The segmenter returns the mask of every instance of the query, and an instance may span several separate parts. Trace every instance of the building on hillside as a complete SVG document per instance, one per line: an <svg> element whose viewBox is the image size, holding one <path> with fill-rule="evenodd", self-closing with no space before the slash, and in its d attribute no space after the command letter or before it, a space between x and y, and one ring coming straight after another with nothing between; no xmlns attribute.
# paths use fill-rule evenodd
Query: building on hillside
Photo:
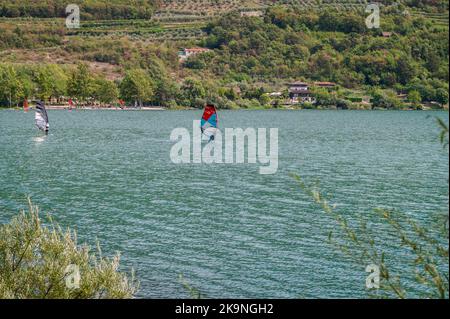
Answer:
<svg viewBox="0 0 450 319"><path fill-rule="evenodd" d="M389 38L393 35L393 32L382 32L382 37Z"/></svg>
<svg viewBox="0 0 450 319"><path fill-rule="evenodd" d="M185 48L180 51L178 55L179 55L180 62L185 60L189 57L193 55L195 55L203 53L209 52L212 50L205 48L201 48L198 47L194 48Z"/></svg>
<svg viewBox="0 0 450 319"><path fill-rule="evenodd" d="M332 82L314 82L314 86L317 87L329 89L332 89L336 87L336 83Z"/></svg>
<svg viewBox="0 0 450 319"><path fill-rule="evenodd" d="M311 90L310 92L309 84L305 82L296 82L288 84L289 99L291 104L307 102L312 103L316 102L313 96Z"/></svg>

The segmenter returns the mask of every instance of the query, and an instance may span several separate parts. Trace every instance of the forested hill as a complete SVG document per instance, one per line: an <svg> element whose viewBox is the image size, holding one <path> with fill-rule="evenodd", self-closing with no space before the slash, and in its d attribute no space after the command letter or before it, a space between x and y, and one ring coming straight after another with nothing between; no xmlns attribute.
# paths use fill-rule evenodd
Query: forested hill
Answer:
<svg viewBox="0 0 450 319"><path fill-rule="evenodd" d="M298 81L330 81L337 84L336 92L315 92L316 106L341 105L348 107L368 107L358 102L371 99L376 106L390 108L421 107L421 103L436 102L441 106L448 103L449 55L448 0L428 0L382 1L380 29L368 29L365 24L364 0L319 0L320 6L306 6L305 1L232 0L80 1L82 14L81 29L66 29L64 22L63 0L34 1L4 0L0 6L0 105L17 105L26 97L37 96L44 99L61 96L70 96L81 101L94 100L110 103L120 97L130 103L137 99L145 104L201 107L208 99L225 108L250 107L273 107L284 103L287 98L287 83ZM193 56L181 61L178 54L182 48L207 47L209 52ZM357 9L345 8L341 4L355 4Z"/></svg>

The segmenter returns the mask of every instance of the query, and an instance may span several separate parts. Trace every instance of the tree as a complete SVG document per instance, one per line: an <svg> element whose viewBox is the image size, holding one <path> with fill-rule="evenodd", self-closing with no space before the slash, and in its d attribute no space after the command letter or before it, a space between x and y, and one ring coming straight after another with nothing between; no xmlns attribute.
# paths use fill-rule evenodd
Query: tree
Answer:
<svg viewBox="0 0 450 319"><path fill-rule="evenodd" d="M421 103L422 99L419 92L415 90L413 90L408 92L408 101L411 102L414 107L416 107L420 106L420 101Z"/></svg>
<svg viewBox="0 0 450 319"><path fill-rule="evenodd" d="M36 91L36 86L35 84L30 77L25 75L26 74L19 74L19 80L22 86L23 94L23 99L33 97Z"/></svg>
<svg viewBox="0 0 450 319"><path fill-rule="evenodd" d="M58 98L67 94L67 87L68 77L65 70L64 70L59 66L55 64L49 64L51 65L47 65L48 70L52 73L52 77L54 81L51 86L51 97L55 97Z"/></svg>
<svg viewBox="0 0 450 319"><path fill-rule="evenodd" d="M85 103L90 96L91 98L93 80L87 65L83 63L79 63L76 70L72 72L71 77L68 83L68 94L72 97L76 98Z"/></svg>
<svg viewBox="0 0 450 319"><path fill-rule="evenodd" d="M49 99L52 97L58 98L66 94L67 84L67 77L64 71L58 66L53 64L50 64L38 67L34 74L34 80L36 84L37 94L40 99L45 100Z"/></svg>
<svg viewBox="0 0 450 319"><path fill-rule="evenodd" d="M316 105L321 106L332 106L336 105L337 102L336 97L325 89L321 88L314 88L313 93L313 95L316 101Z"/></svg>
<svg viewBox="0 0 450 319"><path fill-rule="evenodd" d="M409 91L415 90L418 91L422 99L422 101L432 101L436 95L436 91L432 85L427 81L416 79L414 79L406 85L406 89Z"/></svg>
<svg viewBox="0 0 450 319"><path fill-rule="evenodd" d="M206 68L207 63L206 62L203 56L207 54L202 54L200 55L195 56L190 56L184 63L184 67L192 69L195 69L200 70Z"/></svg>
<svg viewBox="0 0 450 319"><path fill-rule="evenodd" d="M169 77L167 69L162 60L153 55L147 64L147 71L150 77L154 81L155 85L154 95L152 101L156 105L168 107L173 107L176 99L180 94L178 85Z"/></svg>
<svg viewBox="0 0 450 319"><path fill-rule="evenodd" d="M19 215L13 218L10 223L0 226L0 281L0 298L29 299L72 299L131 298L136 293L138 286L132 273L130 277L123 273L118 271L120 258L118 254L111 259L103 257L99 247L97 252L92 252L89 246L77 244L75 232L69 229L65 231L49 217L45 227L39 217L38 208L29 202L29 212L22 211Z"/></svg>
<svg viewBox="0 0 450 319"><path fill-rule="evenodd" d="M149 76L145 70L139 69L132 69L126 73L125 77L122 81L120 85L120 93L122 98L128 102L138 102L141 107L144 101L148 101L152 99L154 94L155 84L153 80Z"/></svg>
<svg viewBox="0 0 450 319"><path fill-rule="evenodd" d="M404 84L408 83L411 79L413 79L416 73L417 68L414 64L412 60L412 59L405 55L406 56L400 56L397 62L396 72L398 77L398 82Z"/></svg>
<svg viewBox="0 0 450 319"><path fill-rule="evenodd" d="M449 102L449 95L448 91L442 88L438 88L436 91L435 100L443 106Z"/></svg>
<svg viewBox="0 0 450 319"><path fill-rule="evenodd" d="M99 78L95 80L95 85L94 83L95 89L93 95L95 99L103 104L111 104L118 100L119 92L117 85L112 81L106 79L100 78Z"/></svg>
<svg viewBox="0 0 450 319"><path fill-rule="evenodd" d="M192 78L187 78L189 79L186 79L182 86L182 90L184 97L190 101L191 106L194 106L194 101L197 99L204 99L206 96L206 92L201 82L197 80Z"/></svg>
<svg viewBox="0 0 450 319"><path fill-rule="evenodd" d="M372 91L372 106L375 107L390 109L398 109L404 107L404 105L400 99L397 96L396 92L395 92L391 90L384 90L384 91L377 89L376 89Z"/></svg>
<svg viewBox="0 0 450 319"><path fill-rule="evenodd" d="M428 70L432 73L436 73L439 69L441 64L441 60L436 52L433 51L429 53L426 59L426 66Z"/></svg>
<svg viewBox="0 0 450 319"><path fill-rule="evenodd" d="M312 55L309 63L311 72L314 78L320 79L335 80L337 70L339 70L340 61L340 54L336 52L332 51L329 52L325 51L321 51L313 55Z"/></svg>
<svg viewBox="0 0 450 319"><path fill-rule="evenodd" d="M13 105L17 105L19 101L24 97L23 87L16 72L15 68L10 65L0 65L0 102L2 101L7 102L9 107Z"/></svg>
<svg viewBox="0 0 450 319"><path fill-rule="evenodd" d="M44 67L41 67L37 69L35 76L35 82L37 86L36 88L37 90L37 96L38 98L43 100L47 100L50 98L52 89L51 87L53 82L52 74L49 71L49 70Z"/></svg>

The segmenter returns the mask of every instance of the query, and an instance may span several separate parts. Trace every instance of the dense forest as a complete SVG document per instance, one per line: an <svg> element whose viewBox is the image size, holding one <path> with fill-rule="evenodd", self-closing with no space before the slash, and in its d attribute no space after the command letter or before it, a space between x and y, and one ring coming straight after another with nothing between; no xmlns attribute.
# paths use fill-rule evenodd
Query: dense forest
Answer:
<svg viewBox="0 0 450 319"><path fill-rule="evenodd" d="M85 13L90 15L79 33L66 29L58 19L50 19L42 22L31 19L34 28L29 28L30 23L11 23L8 17L0 21L0 105L9 106L19 105L25 98L55 99L71 97L83 104L95 101L104 105L115 104L120 97L129 104L135 103L171 107L201 107L208 100L223 108L256 107L280 107L287 95L287 83L295 81L330 81L338 84L333 91L319 90L314 91L316 102L315 106L305 104L300 107L327 107L339 105L346 108L367 107L359 103L364 95L370 98L372 107L397 108L409 107L420 108L422 103L434 102L441 107L448 103L449 56L448 27L448 1L428 0L409 0L400 5L386 5L382 8L381 29L368 29L365 24L366 12L351 10L306 10L301 6L291 5L267 6L261 17L246 17L235 11L219 15L200 27L203 36L178 40L168 39L148 41L153 34L159 34L169 27L150 20L141 20L161 5L155 1L134 1L132 6L116 1L81 1ZM0 16L12 17L10 8L16 8L20 17L29 16L48 17L60 16L63 2L58 0L40 1L22 1L9 0L0 4ZM185 62L178 61L179 48L196 46L210 48L209 52L189 57ZM282 96L274 99L269 93L280 90ZM113 16L127 19L103 22ZM38 9L46 2L45 11Z"/></svg>

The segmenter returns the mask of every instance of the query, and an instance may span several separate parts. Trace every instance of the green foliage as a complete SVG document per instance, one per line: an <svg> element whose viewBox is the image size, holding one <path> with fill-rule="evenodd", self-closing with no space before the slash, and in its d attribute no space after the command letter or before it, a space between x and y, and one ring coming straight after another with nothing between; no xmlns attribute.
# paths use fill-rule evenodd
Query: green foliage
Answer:
<svg viewBox="0 0 450 319"><path fill-rule="evenodd" d="M201 70L206 68L209 60L213 57L212 53L205 53L197 55L191 56L184 62L184 66L187 68Z"/></svg>
<svg viewBox="0 0 450 319"><path fill-rule="evenodd" d="M155 86L154 93L152 100L153 104L172 108L176 108L176 102L181 94L180 89L177 83L172 80L169 76L168 71L162 60L155 56L151 56L146 64L147 71L150 77L154 82Z"/></svg>
<svg viewBox="0 0 450 319"><path fill-rule="evenodd" d="M95 80L94 85L94 90L93 97L98 101L104 104L108 104L110 105L118 101L119 91L116 84L112 81L100 78Z"/></svg>
<svg viewBox="0 0 450 319"><path fill-rule="evenodd" d="M42 100L46 100L52 97L57 97L63 96L66 92L67 81L67 77L64 71L57 65L49 64L37 68L34 73L34 81L36 85L37 93L38 98Z"/></svg>
<svg viewBox="0 0 450 319"><path fill-rule="evenodd" d="M187 78L184 82L181 88L182 93L185 100L188 101L189 106L194 107L200 108L204 107L206 101L204 100L206 97L206 91L201 82L201 81L197 80L193 78Z"/></svg>
<svg viewBox="0 0 450 319"><path fill-rule="evenodd" d="M26 298L55 299L123 298L131 298L136 293L138 285L133 276L129 277L125 274L118 271L119 265L119 254L111 259L103 257L99 247L95 253L89 246L77 244L77 237L75 232L69 229L65 231L49 217L46 227L39 218L38 209L29 202L29 212L22 211L19 215L13 218L9 224L0 225L0 299L7 298L21 299ZM70 276L74 274L69 271L68 265L74 265L78 267L80 276L79 287L67 285L67 282L72 282Z"/></svg>
<svg viewBox="0 0 450 319"><path fill-rule="evenodd" d="M422 100L422 99L419 92L415 90L411 90L413 91L408 92L408 101L412 103L414 105L418 105Z"/></svg>
<svg viewBox="0 0 450 319"><path fill-rule="evenodd" d="M201 299L205 297L198 289L190 285L188 281L180 274L179 277L179 281L188 292L192 300L193 299Z"/></svg>
<svg viewBox="0 0 450 319"><path fill-rule="evenodd" d="M438 80L423 80L416 78L409 83L404 87L408 92L414 90L419 92L423 101L436 101L445 102L445 96L449 97L448 96L448 83ZM437 93L442 94L442 99Z"/></svg>
<svg viewBox="0 0 450 319"><path fill-rule="evenodd" d="M448 90L446 90L442 88L438 88L436 91L435 100L441 104L441 105L448 104L449 100L449 94Z"/></svg>
<svg viewBox="0 0 450 319"><path fill-rule="evenodd" d="M372 105L374 108L397 109L402 108L405 106L403 102L398 98L396 92L395 92L391 90L387 90L383 91L378 89L374 89L372 92Z"/></svg>
<svg viewBox="0 0 450 319"><path fill-rule="evenodd" d="M123 99L128 102L137 102L141 107L143 104L143 102L149 101L153 98L154 92L155 84L146 71L142 69L133 69L128 71L125 77L120 84L120 94Z"/></svg>
<svg viewBox="0 0 450 319"><path fill-rule="evenodd" d="M19 103L19 102L24 96L23 86L14 67L10 65L0 65L0 104L5 104L9 106L15 105Z"/></svg>
<svg viewBox="0 0 450 319"><path fill-rule="evenodd" d="M78 99L83 102L86 102L91 95L93 87L93 79L90 73L87 65L83 63L79 63L76 70L72 73L68 83L68 92L69 96L74 97Z"/></svg>
<svg viewBox="0 0 450 319"><path fill-rule="evenodd" d="M326 106L324 107L331 106L335 106L337 103L337 98L335 94L330 93L327 89L319 88L314 88L313 95L316 100L316 105L321 106Z"/></svg>

